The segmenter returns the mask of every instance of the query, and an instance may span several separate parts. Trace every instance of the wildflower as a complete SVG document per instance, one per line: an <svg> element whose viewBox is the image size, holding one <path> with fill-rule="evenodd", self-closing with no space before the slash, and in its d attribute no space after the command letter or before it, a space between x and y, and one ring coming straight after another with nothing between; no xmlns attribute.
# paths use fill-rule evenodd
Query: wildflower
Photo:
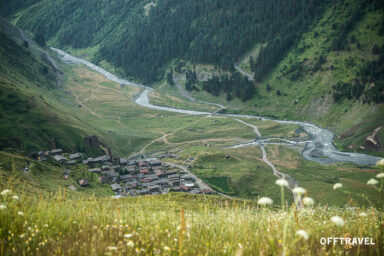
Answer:
<svg viewBox="0 0 384 256"><path fill-rule="evenodd" d="M384 159L382 159L376 163L376 166L384 166Z"/></svg>
<svg viewBox="0 0 384 256"><path fill-rule="evenodd" d="M111 250L116 250L117 248L113 246L108 246L108 249Z"/></svg>
<svg viewBox="0 0 384 256"><path fill-rule="evenodd" d="M337 216L333 216L331 219L331 220L334 224L338 226L342 226L344 225L344 221L341 217Z"/></svg>
<svg viewBox="0 0 384 256"><path fill-rule="evenodd" d="M305 193L306 191L304 188L300 187L296 187L291 191L295 194L296 194L300 195Z"/></svg>
<svg viewBox="0 0 384 256"><path fill-rule="evenodd" d="M132 240L130 240L127 242L127 246L132 247L134 247L135 244L134 243Z"/></svg>
<svg viewBox="0 0 384 256"><path fill-rule="evenodd" d="M384 178L384 173L380 173L376 175L376 178L380 178L378 179L383 178Z"/></svg>
<svg viewBox="0 0 384 256"><path fill-rule="evenodd" d="M166 246L164 246L164 250L166 251L170 251L170 247Z"/></svg>
<svg viewBox="0 0 384 256"><path fill-rule="evenodd" d="M12 191L8 189L6 189L2 191L1 194L3 196L5 196L12 193Z"/></svg>
<svg viewBox="0 0 384 256"><path fill-rule="evenodd" d="M287 180L283 179L279 179L274 182L277 184L277 185L282 187L283 186L288 187L289 184Z"/></svg>
<svg viewBox="0 0 384 256"><path fill-rule="evenodd" d="M261 198L256 202L260 205L270 205L274 202L273 201L271 198L267 197L263 197Z"/></svg>
<svg viewBox="0 0 384 256"><path fill-rule="evenodd" d="M362 212L358 215L361 217L366 217L368 215L366 214L368 213Z"/></svg>
<svg viewBox="0 0 384 256"><path fill-rule="evenodd" d="M304 197L303 200L304 205L309 206L313 206L314 204L314 200L310 197Z"/></svg>
<svg viewBox="0 0 384 256"><path fill-rule="evenodd" d="M15 195L11 197L13 198L11 199L15 200L19 200L19 197L16 195Z"/></svg>
<svg viewBox="0 0 384 256"><path fill-rule="evenodd" d="M298 230L296 233L296 235L300 236L306 240L308 240L309 236L307 232L304 230Z"/></svg>
<svg viewBox="0 0 384 256"><path fill-rule="evenodd" d="M24 216L24 213L20 211L19 211L16 213L20 216Z"/></svg>
<svg viewBox="0 0 384 256"><path fill-rule="evenodd" d="M376 179L370 178L372 179L368 180L367 185L374 185L378 184L378 181Z"/></svg>
<svg viewBox="0 0 384 256"><path fill-rule="evenodd" d="M335 190L342 187L343 185L340 183L335 183L333 186L334 191Z"/></svg>
<svg viewBox="0 0 384 256"><path fill-rule="evenodd" d="M0 210L5 210L7 208L6 205L2 204L0 204Z"/></svg>
<svg viewBox="0 0 384 256"><path fill-rule="evenodd" d="M130 234L125 234L124 237L126 238L130 238L134 235Z"/></svg>

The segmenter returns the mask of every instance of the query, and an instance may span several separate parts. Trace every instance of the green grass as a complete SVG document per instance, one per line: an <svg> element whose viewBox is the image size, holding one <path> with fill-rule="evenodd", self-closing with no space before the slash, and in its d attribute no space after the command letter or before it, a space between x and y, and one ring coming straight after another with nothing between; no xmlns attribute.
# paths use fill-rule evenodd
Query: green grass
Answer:
<svg viewBox="0 0 384 256"><path fill-rule="evenodd" d="M345 163L325 164L321 164L303 159L301 155L297 150L278 145L269 145L266 149L270 161L280 170L296 179L299 183L299 185L308 189L309 196L313 197L317 201L325 204L342 206L344 202L349 200L353 201L359 205L369 205L370 203L360 196L363 194L367 195L375 206L380 206L380 199L374 187L366 184L368 180L376 175L377 171L373 168L360 168L354 165ZM332 189L334 183L342 183L344 186L342 190L349 193L341 193Z"/></svg>
<svg viewBox="0 0 384 256"><path fill-rule="evenodd" d="M292 206L282 211L278 206L260 207L253 201L235 200L216 196L192 195L183 193L152 196L132 197L115 200L102 196L88 196L84 193L71 191L63 188L63 184L57 183L55 191L50 193L45 188L29 182L29 177L21 180L19 166L25 158L1 153L2 157L12 157L16 159L15 164L3 165L0 172L7 177L1 179L0 212L0 251L2 255L127 255L135 254L146 255L160 254L165 255L258 255L262 254L275 255L341 255L345 254L360 255L379 255L384 240L383 233L383 212L372 208L357 207L353 208L337 208L318 205L311 209L298 210ZM375 242L375 246L357 246L347 249L344 245L322 246L319 241L321 237L342 237L346 235L353 237L370 237ZM343 217L345 226L335 226L330 219L336 215ZM308 234L308 241L295 233L299 230L305 230ZM225 183L224 179L215 179L216 184ZM54 177L48 176L47 180L54 181ZM5 189L11 190L8 194ZM366 216L359 215L364 212Z"/></svg>

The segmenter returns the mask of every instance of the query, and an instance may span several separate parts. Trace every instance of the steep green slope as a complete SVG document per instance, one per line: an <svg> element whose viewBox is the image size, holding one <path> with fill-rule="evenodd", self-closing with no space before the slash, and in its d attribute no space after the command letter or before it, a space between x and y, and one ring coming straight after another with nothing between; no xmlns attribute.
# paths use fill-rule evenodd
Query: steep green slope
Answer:
<svg viewBox="0 0 384 256"><path fill-rule="evenodd" d="M19 31L13 27L8 25L2 21L0 29L0 53L1 57L0 62L0 116L1 120L0 127L0 149L10 148L17 150L25 151L29 153L33 150L49 149L51 145L51 139L55 138L58 146L70 152L80 150L84 152L89 151L84 147L83 136L94 132L88 126L76 119L69 113L52 103L56 99L51 99L46 92L57 90L55 72L52 67L48 65L41 52L24 41L20 41Z"/></svg>
<svg viewBox="0 0 384 256"><path fill-rule="evenodd" d="M372 134L374 129L384 124L384 105L380 102L384 96L383 85L383 48L384 42L383 29L384 11L381 5L357 0L341 0L330 3L322 16L310 26L306 32L301 35L295 44L272 71L269 75L263 77L262 82L256 82L257 94L249 102L240 102L236 99L229 101L226 97L225 88L219 88L219 97L204 92L204 84L200 84L200 92L190 92L198 98L208 101L215 101L230 107L229 111L240 113L248 113L282 119L310 121L336 132L337 137L336 144L344 150L351 150L365 152L377 152L383 156L384 142L384 134L382 129L375 135L380 147L372 146L365 138ZM263 58L261 49L267 49L266 45L258 44L243 57L237 65L250 74L255 75L252 71ZM206 75L203 68L197 67L198 76Z"/></svg>
<svg viewBox="0 0 384 256"><path fill-rule="evenodd" d="M255 99L253 109L261 113L274 115L280 118L309 120L335 131L338 136L337 144L344 148L348 147L363 152L367 150L384 152L384 135L381 131L376 137L381 147L374 147L365 141L366 137L372 133L374 129L384 124L384 105L377 99L384 97L384 91L382 87L383 79L379 75L369 74L364 78L362 74L367 68L371 70L382 74L383 66L376 68L378 60L382 63L384 52L379 53L373 49L383 47L384 43L384 37L382 33L384 16L383 9L377 9L370 5L365 7L358 1L338 1L327 10L321 20L313 26L302 36L297 44L264 82L259 85L262 96ZM335 50L335 43L342 39L342 47ZM339 32L345 24L351 23L353 18L354 20L344 32ZM359 15L355 18L350 14L359 9ZM340 86L346 88L345 92L338 91ZM358 94L357 90L361 90L358 97L352 94ZM339 33L343 34L341 39Z"/></svg>

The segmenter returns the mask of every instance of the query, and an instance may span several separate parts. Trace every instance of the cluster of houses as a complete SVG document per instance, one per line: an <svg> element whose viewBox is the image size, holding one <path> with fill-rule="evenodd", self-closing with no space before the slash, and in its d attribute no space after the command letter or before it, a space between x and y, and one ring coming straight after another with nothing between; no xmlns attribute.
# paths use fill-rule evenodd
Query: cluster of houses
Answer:
<svg viewBox="0 0 384 256"><path fill-rule="evenodd" d="M213 190L201 188L196 181L195 177L188 172L164 163L157 159L151 159L135 161L124 158L112 158L111 155L105 155L93 158L85 158L82 153L77 153L71 154L65 153L60 149L54 149L50 151L44 151L38 152L37 158L40 160L47 160L50 158L62 165L70 166L79 164L86 165L87 172L98 174L100 182L110 184L111 189L114 191L116 197L162 194L170 192L185 192L195 194L212 194ZM83 187L89 186L88 180L84 178L78 180L78 184ZM67 179L71 170L67 169L62 176Z"/></svg>

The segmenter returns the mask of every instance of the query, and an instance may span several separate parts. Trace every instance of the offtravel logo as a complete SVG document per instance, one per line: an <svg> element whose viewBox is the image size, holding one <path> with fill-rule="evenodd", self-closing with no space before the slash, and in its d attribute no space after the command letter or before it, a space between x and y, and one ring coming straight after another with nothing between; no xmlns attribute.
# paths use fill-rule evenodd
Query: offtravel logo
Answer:
<svg viewBox="0 0 384 256"><path fill-rule="evenodd" d="M348 236L340 237L321 237L320 240L320 244L325 245L343 245L348 249L354 247L352 246L364 245L368 246L375 245L375 243L371 237L351 237L347 235Z"/></svg>

